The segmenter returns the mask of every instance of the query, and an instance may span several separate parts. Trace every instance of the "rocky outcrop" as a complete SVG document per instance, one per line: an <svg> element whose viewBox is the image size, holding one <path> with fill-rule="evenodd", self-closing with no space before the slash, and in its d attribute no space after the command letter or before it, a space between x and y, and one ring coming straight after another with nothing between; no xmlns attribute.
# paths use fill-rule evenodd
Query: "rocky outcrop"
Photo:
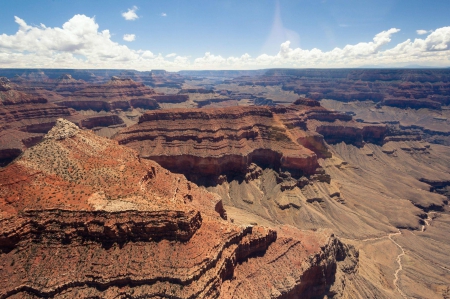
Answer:
<svg viewBox="0 0 450 299"><path fill-rule="evenodd" d="M381 143L386 132L386 125L376 125L360 124L352 120L352 115L326 110L313 100L302 98L290 106L258 107L233 107L210 109L170 109L148 112L141 116L138 124L122 131L115 138L121 144L126 145L138 151L141 157L153 160L173 171L183 173L194 181L203 176L218 176L229 173L245 173L251 163L281 171L288 170L298 176L314 174L317 167L317 157L331 157L324 143L324 137L327 142L333 143L342 141L354 144L362 145L363 141Z"/></svg>
<svg viewBox="0 0 450 299"><path fill-rule="evenodd" d="M181 103L189 100L189 96L185 94L176 94L174 95L153 95L152 98L156 100L159 103Z"/></svg>
<svg viewBox="0 0 450 299"><path fill-rule="evenodd" d="M134 99L131 99L129 102L131 107L136 108L140 108L144 109L149 110L159 109L159 105L155 100L154 98L148 99L150 98L138 98Z"/></svg>
<svg viewBox="0 0 450 299"><path fill-rule="evenodd" d="M127 110L133 108L158 109L159 105L152 97L157 94L150 88L141 83L136 82L130 79L122 79L116 76L113 76L110 81L104 84L94 85L90 85L84 89L73 93L66 100L55 102L56 104L78 110L110 111L118 109L123 110Z"/></svg>
<svg viewBox="0 0 450 299"><path fill-rule="evenodd" d="M196 93L204 94L215 93L213 89L195 88L187 88L185 89L181 89L179 92L179 94Z"/></svg>
<svg viewBox="0 0 450 299"><path fill-rule="evenodd" d="M49 102L44 98L35 96L16 90L17 86L4 77L0 77L0 101L2 106L18 105L29 104L43 104Z"/></svg>
<svg viewBox="0 0 450 299"><path fill-rule="evenodd" d="M219 109L173 109L149 112L141 116L138 124L123 131L115 138L121 143L139 151L140 156L156 161L167 168L191 176L195 174L208 175L218 175L229 172L244 172L251 163L272 167L276 169L283 168L299 171L306 174L313 173L317 165L317 157L312 151L304 147L289 135L285 126L268 107L230 107Z"/></svg>
<svg viewBox="0 0 450 299"><path fill-rule="evenodd" d="M382 100L383 99L383 95L379 93L375 92L357 92L337 91L332 91L323 96L326 98L334 99L338 101L348 102L353 101L365 101L369 100L371 101L378 102Z"/></svg>
<svg viewBox="0 0 450 299"><path fill-rule="evenodd" d="M12 89L11 85L10 84L10 80L8 78L4 77L0 77L0 91L7 91Z"/></svg>
<svg viewBox="0 0 450 299"><path fill-rule="evenodd" d="M340 122L329 124L321 124L316 127L316 132L324 136L325 139L328 143L333 144L341 142L358 146L362 146L364 142L368 142L376 144L383 144L385 136L387 135L388 127L385 125L362 125L360 126L352 124L350 125Z"/></svg>
<svg viewBox="0 0 450 299"><path fill-rule="evenodd" d="M49 89L55 91L61 94L66 94L68 95L79 90L86 88L87 84L84 80L77 80L73 78L71 74L63 74L56 80L55 81L55 87Z"/></svg>
<svg viewBox="0 0 450 299"><path fill-rule="evenodd" d="M20 76L16 76L10 79L15 83L18 84L20 89L25 92L30 93L30 91L40 92L42 94L49 91L58 93L59 94L65 96L69 95L73 92L80 90L86 87L87 83L83 80L77 80L73 78L69 73L62 74L56 78L49 78L42 72L40 76L28 76L24 77Z"/></svg>
<svg viewBox="0 0 450 299"><path fill-rule="evenodd" d="M300 231L291 227L270 228L258 226L240 226L226 221L220 197L186 180L184 176L171 173L154 162L139 158L133 150L79 128L68 121L59 118L55 125L39 144L27 150L11 164L0 171L0 274L0 298L19 297L74 297L81 298L125 296L129 298L140 298L144 296L180 298L226 298L237 296L284 298L324 296L333 294L332 288L337 276L351 276L356 270L358 256L354 249L343 244L328 231Z"/></svg>
<svg viewBox="0 0 450 299"><path fill-rule="evenodd" d="M300 98L296 100L293 104L294 105L301 105L313 107L320 107L320 102L317 101L309 98L300 97Z"/></svg>
<svg viewBox="0 0 450 299"><path fill-rule="evenodd" d="M152 70L149 76L147 77L142 77L142 79L143 83L149 86L154 87L165 87L181 89L183 84L185 81L185 77L177 73L170 73L163 70Z"/></svg>
<svg viewBox="0 0 450 299"><path fill-rule="evenodd" d="M113 110L117 106L124 108L127 110L131 107L127 101L115 102L113 104L109 102L97 100L69 100L67 101L62 101L56 102L56 104L65 107L71 108L77 110L92 110L97 112L104 111L109 111Z"/></svg>
<svg viewBox="0 0 450 299"><path fill-rule="evenodd" d="M415 109L426 108L430 109L441 110L441 103L434 101L430 99L426 99L402 98L399 97L395 98L385 98L381 103L381 105L383 105L401 108L411 108Z"/></svg>
<svg viewBox="0 0 450 299"><path fill-rule="evenodd" d="M344 102L362 101L385 102L401 108L421 108L440 109L439 106L448 105L448 98L450 94L450 71L443 69L388 69L384 70L378 69L355 70L351 69L331 70L307 69L303 70L295 69L275 69L267 71L264 75L250 77L244 76L235 78L229 82L239 85L280 85L284 91L293 91L300 95L305 95L310 98L316 100L329 99ZM433 103L429 101L439 102L439 104Z"/></svg>
<svg viewBox="0 0 450 299"><path fill-rule="evenodd" d="M90 117L83 119L80 123L83 128L91 129L97 127L105 127L119 125L123 125L125 126L123 121L119 116L115 115L105 115L103 116L98 116Z"/></svg>
<svg viewBox="0 0 450 299"><path fill-rule="evenodd" d="M56 119L60 117L68 118L74 121L78 120L79 116L75 115L70 109L50 103L44 98L31 95L17 90L16 85L2 78L0 86L0 103L0 166L4 166L9 163L21 154L25 148L38 142L43 136L54 124Z"/></svg>

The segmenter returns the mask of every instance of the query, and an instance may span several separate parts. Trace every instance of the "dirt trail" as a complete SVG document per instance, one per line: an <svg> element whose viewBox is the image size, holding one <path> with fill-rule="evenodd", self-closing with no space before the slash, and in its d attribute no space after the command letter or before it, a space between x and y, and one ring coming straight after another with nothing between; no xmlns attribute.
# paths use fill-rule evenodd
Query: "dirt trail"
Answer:
<svg viewBox="0 0 450 299"><path fill-rule="evenodd" d="M395 272L394 274L394 278L393 283L395 286L397 290L403 298L408 298L405 293L401 290L398 284L399 278L399 272L403 270L402 264L401 261L401 257L405 255L405 252L401 245L398 244L392 237L397 235L401 235L402 234L400 230L397 231L399 232L394 233L390 233L390 234L379 237L363 239L348 239L351 240L363 242L374 241L383 239L388 238L401 250L401 253L397 256L396 261L398 265L398 267Z"/></svg>
<svg viewBox="0 0 450 299"><path fill-rule="evenodd" d="M398 247L399 247L402 252L398 255L396 260L398 264L398 267L394 274L394 278L393 282L396 287L398 292L400 293L403 298L407 298L407 296L403 293L399 287L398 283L399 279L399 275L398 277L399 272L403 269L401 261L401 257L405 255L405 253L404 249L391 237L397 235L401 235L401 231L396 232L398 233L392 233L388 235L388 238Z"/></svg>

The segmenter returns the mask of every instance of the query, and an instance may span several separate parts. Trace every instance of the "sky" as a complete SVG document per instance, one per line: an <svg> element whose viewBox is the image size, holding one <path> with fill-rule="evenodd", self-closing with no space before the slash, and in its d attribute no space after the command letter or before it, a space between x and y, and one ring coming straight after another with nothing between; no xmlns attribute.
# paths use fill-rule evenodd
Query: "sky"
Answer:
<svg viewBox="0 0 450 299"><path fill-rule="evenodd" d="M225 0L140 0L136 1L70 0L0 0L0 68L98 68L147 70L164 69L171 71L186 70L259 69L283 67L295 68L395 67L416 66L450 67L450 0Z"/></svg>

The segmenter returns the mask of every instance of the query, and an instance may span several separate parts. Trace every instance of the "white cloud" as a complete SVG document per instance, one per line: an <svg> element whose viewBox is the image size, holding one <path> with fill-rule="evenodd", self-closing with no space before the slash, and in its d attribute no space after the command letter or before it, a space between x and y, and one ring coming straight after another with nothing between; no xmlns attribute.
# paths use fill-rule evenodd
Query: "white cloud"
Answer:
<svg viewBox="0 0 450 299"><path fill-rule="evenodd" d="M122 15L125 19L126 20L135 20L139 18L139 17L136 13L136 11L139 9L135 6L131 7L133 8L129 8L127 12L122 13Z"/></svg>
<svg viewBox="0 0 450 299"><path fill-rule="evenodd" d="M167 15L167 14L163 12L164 13L161 13L162 18L163 17L166 17Z"/></svg>
<svg viewBox="0 0 450 299"><path fill-rule="evenodd" d="M218 56L214 55L209 52L206 52L204 56L199 58L194 59L194 65L198 67L200 69L213 69L219 66L219 67L226 64L226 59L219 55Z"/></svg>
<svg viewBox="0 0 450 299"><path fill-rule="evenodd" d="M134 41L135 39L135 34L126 34L123 36L123 40L130 42Z"/></svg>
<svg viewBox="0 0 450 299"><path fill-rule="evenodd" d="M138 51L138 52L142 58L147 59L154 58L155 56L152 52L147 50L148 51L143 51L142 50Z"/></svg>
<svg viewBox="0 0 450 299"><path fill-rule="evenodd" d="M376 34L371 41L362 42L326 51L315 48L311 49L304 49L294 46L290 40L280 43L276 55L263 54L253 58L248 52L240 56L225 57L219 54L207 52L201 57L177 56L175 52L164 56L160 54L156 55L148 49L133 50L122 44L112 41L109 30L99 31L99 26L94 19L83 15L76 15L59 27L47 27L42 24L35 26L29 25L19 17L14 17L19 29L12 35L0 34L0 67L34 68L126 68L140 70L149 70L158 68L170 70L191 69L255 69L279 67L355 67L367 65L389 65L422 64L432 66L450 66L450 27L438 28L422 38L408 39L398 44L389 46L392 36L401 30L394 28ZM124 41L131 41L135 39L135 34L123 35Z"/></svg>
<svg viewBox="0 0 450 299"><path fill-rule="evenodd" d="M416 30L416 33L419 35L423 35L428 33L430 31L424 30Z"/></svg>

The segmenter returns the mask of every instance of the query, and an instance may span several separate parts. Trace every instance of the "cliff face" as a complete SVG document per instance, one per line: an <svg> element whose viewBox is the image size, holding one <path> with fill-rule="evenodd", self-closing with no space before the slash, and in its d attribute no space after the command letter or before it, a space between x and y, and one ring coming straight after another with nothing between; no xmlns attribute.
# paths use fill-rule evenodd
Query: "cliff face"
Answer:
<svg viewBox="0 0 450 299"><path fill-rule="evenodd" d="M0 166L4 166L20 155L25 148L38 142L42 137L54 124L56 119L60 117L64 117L76 121L78 117L66 107L61 107L48 102L47 99L22 92L16 89L16 85L5 78L0 78Z"/></svg>
<svg viewBox="0 0 450 299"><path fill-rule="evenodd" d="M317 167L317 157L327 157L327 151L320 133L333 142L338 140L362 143L366 136L370 136L371 140L378 138L382 141L384 136L382 128L378 135L367 133L364 126L353 121L351 116L323 109L317 101L301 98L294 105L287 107L232 107L212 109L169 109L148 112L141 116L138 124L122 131L116 138L120 144L126 145L138 151L141 157L156 161L165 167L193 178L197 175L204 176L231 173L245 173L251 163L279 170L288 170L299 175L313 175ZM347 141L345 131L352 132ZM336 127L336 129L325 130L325 126Z"/></svg>
<svg viewBox="0 0 450 299"><path fill-rule="evenodd" d="M343 102L364 101L382 102L386 105L404 108L420 108L439 109L443 105L448 105L448 99L450 95L450 71L443 69L388 69L384 70L378 69L355 70L357 69L325 70L272 69L267 71L264 75L250 77L246 76L234 78L230 83L253 86L257 85L268 86L281 85L284 91L292 91L300 95L304 95L315 100L329 99Z"/></svg>
<svg viewBox="0 0 450 299"><path fill-rule="evenodd" d="M10 79L12 82L17 84L22 91L30 92L30 90L43 93L47 91L55 92L59 94L66 95L76 91L81 90L87 86L87 83L83 80L78 80L74 79L71 75L66 73L61 75L57 78L51 79L44 75L40 76L30 76L22 77L18 75Z"/></svg>
<svg viewBox="0 0 450 299"><path fill-rule="evenodd" d="M125 126L124 122L123 121L119 116L115 115L101 115L103 116L98 116L90 117L83 119L80 123L83 128L91 129L97 127L119 126Z"/></svg>
<svg viewBox="0 0 450 299"><path fill-rule="evenodd" d="M244 172L252 162L277 168L281 167L300 170L306 173L312 173L317 166L317 157L313 152L302 146L287 133L286 128L268 107L230 107L221 109L174 109L150 112L143 115L140 119L139 124L124 130L117 138L120 144L124 144L139 151L141 156L156 161L165 167L186 173L198 173L204 175L218 175L229 172Z"/></svg>
<svg viewBox="0 0 450 299"><path fill-rule="evenodd" d="M119 115L121 111L136 108L147 110L159 109L159 104L153 97L156 93L150 88L129 79L122 79L115 77L105 84L88 84L81 80L76 80L69 74L63 75L56 79L50 79L41 74L39 78L33 76L33 80L17 77L12 81L4 77L0 77L0 127L2 131L0 135L0 167L8 164L28 147L37 143L48 130L54 125L57 118L62 117L74 122L82 127L95 130L103 136L110 136L116 133L120 127L124 127L136 121L131 120L124 114ZM79 113L75 110L91 110L102 113L83 112ZM182 95L174 95L185 99L189 97Z"/></svg>
<svg viewBox="0 0 450 299"><path fill-rule="evenodd" d="M411 108L415 109L426 108L430 109L441 110L441 104L440 102L425 98L421 99L407 98L398 97L396 98L388 98L384 99L381 103L383 105L401 108Z"/></svg>
<svg viewBox="0 0 450 299"><path fill-rule="evenodd" d="M152 161L140 159L133 150L80 129L70 122L59 119L40 144L25 151L21 157L0 171L0 264L1 298L18 297L72 297L83 298L124 296L130 298L149 296L179 298L219 298L242 297L309 298L319 295L333 295L332 287L338 276L354 274L358 261L358 256L354 249L343 244L327 231L305 232L289 227L271 229L258 226L239 226L225 221L226 215L220 197L196 186L181 175L173 174Z"/></svg>
<svg viewBox="0 0 450 299"><path fill-rule="evenodd" d="M136 82L130 79L123 79L113 76L110 81L104 84L93 84L81 90L74 92L65 100L56 102L57 104L79 110L109 111L117 109L126 110L133 108L155 109L159 108L158 103L152 97L157 94L150 88L141 83Z"/></svg>
<svg viewBox="0 0 450 299"><path fill-rule="evenodd" d="M185 94L177 94L175 95L157 95L151 96L159 103L181 103L187 101L189 98L189 96Z"/></svg>

